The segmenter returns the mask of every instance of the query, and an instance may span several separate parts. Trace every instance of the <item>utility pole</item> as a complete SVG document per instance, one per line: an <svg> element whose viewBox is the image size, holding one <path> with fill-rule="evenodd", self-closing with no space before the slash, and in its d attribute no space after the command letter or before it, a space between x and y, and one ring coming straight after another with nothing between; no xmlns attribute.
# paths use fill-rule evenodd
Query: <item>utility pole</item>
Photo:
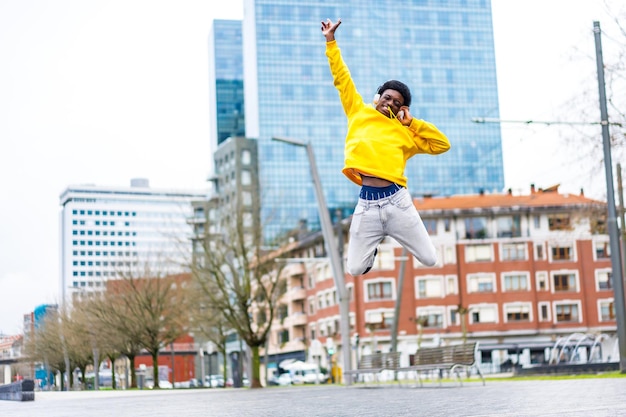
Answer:
<svg viewBox="0 0 626 417"><path fill-rule="evenodd" d="M620 361L620 373L626 373L626 329L624 303L624 284L622 270L620 245L616 214L615 197L614 193L608 116L605 87L603 58L602 53L600 23L594 20L593 27L595 42L599 95L604 156L604 161L607 189L608 221L614 294L614 304L616 316Z"/></svg>
<svg viewBox="0 0 626 417"><path fill-rule="evenodd" d="M391 352L397 352L397 343L400 311L402 294L404 286L404 279L407 257L407 250L403 247L400 263L399 273L397 283L396 300L394 308L394 313L391 334Z"/></svg>
<svg viewBox="0 0 626 417"><path fill-rule="evenodd" d="M273 137L272 140L274 140L305 148L308 156L311 174L317 200L320 220L321 225L327 252L330 258L334 281L339 297L340 323L343 364L344 371L351 371L351 349L350 334L349 311L349 299L345 282L345 278L343 268L343 261L340 256L338 247L322 187L320 178L316 163L313 149L311 143L305 143L297 140L285 138ZM351 378L346 378L343 379L346 386L351 385Z"/></svg>

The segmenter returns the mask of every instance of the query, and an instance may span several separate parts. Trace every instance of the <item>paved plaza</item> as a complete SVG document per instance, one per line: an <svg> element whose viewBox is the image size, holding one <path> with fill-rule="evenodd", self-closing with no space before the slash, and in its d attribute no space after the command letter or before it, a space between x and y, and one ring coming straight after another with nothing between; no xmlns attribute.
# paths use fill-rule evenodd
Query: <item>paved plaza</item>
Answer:
<svg viewBox="0 0 626 417"><path fill-rule="evenodd" d="M217 389L138 391L37 392L33 402L0 401L0 417L105 417L147 416L154 417L196 417L218 416L233 417L256 416L288 417L295 416L544 416L626 416L626 378L597 379L518 381L488 381L486 387L479 383L466 383L462 386L449 384L412 387L385 386L365 388L361 386L344 387L331 385L278 387L254 390L246 389Z"/></svg>

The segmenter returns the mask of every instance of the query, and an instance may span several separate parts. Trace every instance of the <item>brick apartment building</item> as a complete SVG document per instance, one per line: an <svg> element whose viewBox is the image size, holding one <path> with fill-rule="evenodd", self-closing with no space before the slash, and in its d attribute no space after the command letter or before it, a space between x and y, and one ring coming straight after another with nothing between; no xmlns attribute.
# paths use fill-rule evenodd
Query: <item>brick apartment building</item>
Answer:
<svg viewBox="0 0 626 417"><path fill-rule="evenodd" d="M380 244L375 266L370 273L359 277L345 276L350 298L350 318L353 365L359 355L375 350L388 351L392 341L391 332L396 304L399 300L397 348L406 364L419 346L459 343L464 339L480 342L481 366L485 372L498 372L501 364L510 361L524 366L572 359L581 360L616 360L616 330L608 234L605 226L606 204L578 195L560 194L557 186L541 190L532 186L528 195L486 194L419 198L414 201L440 254L436 267L425 267L412 257L407 257L396 241L386 240ZM321 362L326 367L329 360L341 362L338 298L320 232L288 244L281 252L287 264L282 273L289 282L267 349L270 368L290 358ZM341 239L346 243L349 222L347 218L343 223ZM326 345L335 353L331 359Z"/></svg>

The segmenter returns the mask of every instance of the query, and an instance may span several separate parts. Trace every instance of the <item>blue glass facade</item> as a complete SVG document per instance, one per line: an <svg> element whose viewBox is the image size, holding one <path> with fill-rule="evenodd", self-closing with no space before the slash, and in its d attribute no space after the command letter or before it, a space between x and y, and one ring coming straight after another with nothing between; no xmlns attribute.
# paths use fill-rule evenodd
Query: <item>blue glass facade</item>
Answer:
<svg viewBox="0 0 626 417"><path fill-rule="evenodd" d="M262 212L266 236L270 239L298 226L299 219L307 219L311 228L318 228L318 212L305 149L270 140L275 135L312 143L331 215L339 208L348 216L357 200L358 188L341 174L346 120L333 84L325 54L325 42L320 29L320 20L341 18L343 23L335 34L357 87L365 100L373 97L378 86L390 79L398 79L409 85L413 94L412 114L436 124L450 139L452 150L440 156L419 155L411 159L407 167L408 187L412 195L446 195L501 190L504 185L500 127L496 124L474 124L470 119L480 116L498 118L499 112L491 8L489 0L400 0L396 1L326 0L322 2L283 0L245 0L244 27L246 126L247 135L258 139Z"/></svg>
<svg viewBox="0 0 626 417"><path fill-rule="evenodd" d="M215 79L214 79L216 115L217 139L214 143L218 145L225 141L228 137L245 136L244 107L242 35L242 22L237 20L215 20L213 24L213 58L212 62Z"/></svg>

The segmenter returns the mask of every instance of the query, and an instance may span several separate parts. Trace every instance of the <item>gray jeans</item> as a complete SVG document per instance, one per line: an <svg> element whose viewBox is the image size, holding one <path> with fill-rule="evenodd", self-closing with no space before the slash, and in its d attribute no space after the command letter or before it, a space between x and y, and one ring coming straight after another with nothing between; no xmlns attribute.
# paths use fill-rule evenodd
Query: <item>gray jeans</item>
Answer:
<svg viewBox="0 0 626 417"><path fill-rule="evenodd" d="M374 262L374 251L380 243L386 236L390 236L403 246L425 266L434 266L437 261L436 250L406 188L402 188L391 196L375 200L367 200L360 198L354 211L350 229L350 236L347 260L347 271L354 276L363 274Z"/></svg>

